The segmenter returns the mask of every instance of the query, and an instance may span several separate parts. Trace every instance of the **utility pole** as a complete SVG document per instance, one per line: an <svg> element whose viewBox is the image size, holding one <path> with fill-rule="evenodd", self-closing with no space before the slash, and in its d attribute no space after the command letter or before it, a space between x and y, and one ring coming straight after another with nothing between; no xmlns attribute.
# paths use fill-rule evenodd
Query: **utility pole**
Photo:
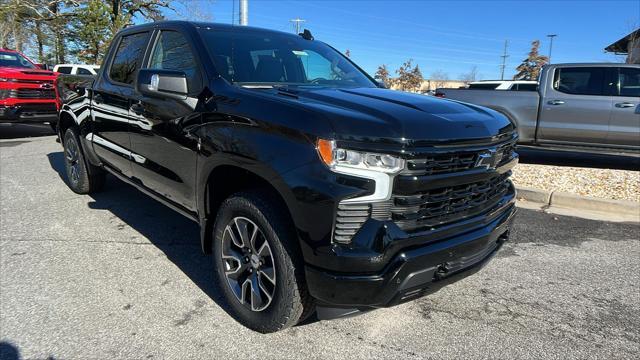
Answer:
<svg viewBox="0 0 640 360"><path fill-rule="evenodd" d="M508 55L507 54L508 40L505 40L504 47L503 55L499 57L503 58L502 59L501 72L501 80L504 80L504 74L506 66L506 59L510 56Z"/></svg>
<svg viewBox="0 0 640 360"><path fill-rule="evenodd" d="M550 38L549 57L548 55L549 61L548 59L549 64L551 63L551 59L552 51L553 41L554 37L559 36L556 34L550 34L546 36Z"/></svg>
<svg viewBox="0 0 640 360"><path fill-rule="evenodd" d="M306 22L306 20L298 18L294 19L291 19L290 22L294 23L295 29L295 33L298 34L300 33L300 25L302 22Z"/></svg>
<svg viewBox="0 0 640 360"><path fill-rule="evenodd" d="M239 13L239 18L241 27L242 26L247 26L248 24L248 0L240 0Z"/></svg>

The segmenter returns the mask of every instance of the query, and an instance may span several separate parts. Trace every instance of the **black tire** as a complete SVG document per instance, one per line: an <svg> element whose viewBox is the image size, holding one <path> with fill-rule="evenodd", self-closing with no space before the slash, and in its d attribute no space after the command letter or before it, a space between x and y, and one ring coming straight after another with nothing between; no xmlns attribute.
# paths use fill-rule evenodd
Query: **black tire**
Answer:
<svg viewBox="0 0 640 360"><path fill-rule="evenodd" d="M297 324L314 311L314 303L306 288L303 263L293 226L286 211L277 199L265 192L241 192L233 195L224 201L218 211L214 227L213 255L217 285L224 298L228 312L238 321L248 328L263 333L275 332ZM250 223L259 227L262 242L268 243L273 260L273 269L274 286L269 304L262 310L252 310L254 304L242 303L232 288L231 282L225 273L225 268L228 273L227 260L223 260L223 251L225 246L223 242L228 225L233 227L234 219L246 218ZM260 269L256 267L254 276L258 277ZM252 264L246 264L247 269ZM238 264L238 269L243 265Z"/></svg>
<svg viewBox="0 0 640 360"><path fill-rule="evenodd" d="M103 169L94 166L88 163L85 158L80 144L76 129L71 127L65 131L63 141L65 168L67 179L67 184L71 190L79 194L87 194L99 191L103 188L106 174Z"/></svg>

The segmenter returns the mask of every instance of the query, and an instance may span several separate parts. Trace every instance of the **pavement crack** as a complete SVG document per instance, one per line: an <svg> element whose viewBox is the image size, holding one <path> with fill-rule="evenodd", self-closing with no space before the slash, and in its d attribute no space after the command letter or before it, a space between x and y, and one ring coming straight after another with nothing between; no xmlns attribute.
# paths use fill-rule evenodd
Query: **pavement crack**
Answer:
<svg viewBox="0 0 640 360"><path fill-rule="evenodd" d="M195 308L183 313L183 317L173 322L175 327L177 327L186 325L193 320L195 316L203 315L205 311L204 307L206 303L202 300L197 300L194 304Z"/></svg>

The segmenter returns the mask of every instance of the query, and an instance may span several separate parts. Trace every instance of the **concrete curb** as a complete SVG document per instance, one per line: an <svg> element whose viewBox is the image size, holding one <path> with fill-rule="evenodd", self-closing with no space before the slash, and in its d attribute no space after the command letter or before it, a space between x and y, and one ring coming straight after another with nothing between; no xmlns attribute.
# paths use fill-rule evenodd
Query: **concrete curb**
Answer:
<svg viewBox="0 0 640 360"><path fill-rule="evenodd" d="M548 207L553 206L572 209L601 212L605 212L626 215L636 216L640 215L640 203L634 201L602 199L583 196L563 192L551 191L516 186L517 194L517 199L541 204Z"/></svg>

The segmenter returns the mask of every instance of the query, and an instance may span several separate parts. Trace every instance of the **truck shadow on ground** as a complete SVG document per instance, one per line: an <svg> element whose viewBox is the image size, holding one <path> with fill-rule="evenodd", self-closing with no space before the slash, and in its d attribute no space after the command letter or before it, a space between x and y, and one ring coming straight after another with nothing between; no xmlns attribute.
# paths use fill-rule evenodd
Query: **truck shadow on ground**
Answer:
<svg viewBox="0 0 640 360"><path fill-rule="evenodd" d="M200 241L199 226L195 223L127 184L108 174L104 190L89 196L92 200L87 204L90 209L110 211L114 216L112 220L120 230L127 226L134 229L166 255L167 259L174 263L185 275L226 312L229 313L226 303L221 296L220 289L214 278L213 258L202 253ZM66 182L63 152L56 152L47 154L51 166L58 174L62 180ZM315 315L308 320L299 325L304 325L315 321ZM128 239L133 243L141 243L139 238Z"/></svg>
<svg viewBox="0 0 640 360"><path fill-rule="evenodd" d="M527 147L518 147L517 151L520 156L520 162L527 164L536 164L562 166L596 168L640 171L640 156L613 155L585 153L570 151L557 151Z"/></svg>
<svg viewBox="0 0 640 360"><path fill-rule="evenodd" d="M46 124L32 124L10 123L2 123L0 126L0 139L10 139L30 137L34 137L55 135L55 133L52 129L50 125Z"/></svg>

